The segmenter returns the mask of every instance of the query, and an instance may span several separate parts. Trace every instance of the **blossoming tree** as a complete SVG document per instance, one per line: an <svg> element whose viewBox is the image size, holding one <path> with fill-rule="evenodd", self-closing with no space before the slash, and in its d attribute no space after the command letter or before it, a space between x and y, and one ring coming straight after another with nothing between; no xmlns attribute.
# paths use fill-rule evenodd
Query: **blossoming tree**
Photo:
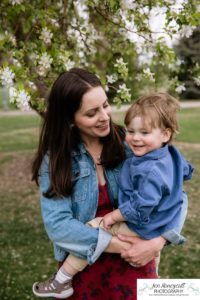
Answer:
<svg viewBox="0 0 200 300"><path fill-rule="evenodd" d="M179 67L175 69L172 75L177 76L179 80L182 84L182 92L181 97L188 99L200 99L200 26L195 29L189 37L185 37L181 38L178 44L176 45L175 50L176 54L179 59Z"/></svg>
<svg viewBox="0 0 200 300"><path fill-rule="evenodd" d="M176 38L177 32L181 36L189 36L193 29L199 25L200 13L200 7L195 0L145 0L141 1L123 0L60 0L56 1L48 0L1 0L0 5L0 79L1 85L9 88L10 94L10 101L15 103L20 109L27 110L30 106L40 112L45 111L45 101L49 87L59 73L67 70L74 66L87 68L96 73L101 79L106 89L113 97L113 101L118 105L131 99L136 82L141 88L150 83L156 87L161 77L157 75L160 68L165 72L176 65L174 52L171 47L171 39ZM178 93L180 89L177 78L169 82Z"/></svg>

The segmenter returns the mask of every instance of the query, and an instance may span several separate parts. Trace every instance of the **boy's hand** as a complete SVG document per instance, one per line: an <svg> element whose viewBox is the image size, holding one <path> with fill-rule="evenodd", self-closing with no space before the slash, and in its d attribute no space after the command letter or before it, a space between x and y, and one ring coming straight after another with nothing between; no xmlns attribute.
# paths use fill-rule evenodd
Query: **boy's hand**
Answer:
<svg viewBox="0 0 200 300"><path fill-rule="evenodd" d="M103 218L103 227L107 230L111 229L111 226L116 222L113 218L113 212L106 214Z"/></svg>

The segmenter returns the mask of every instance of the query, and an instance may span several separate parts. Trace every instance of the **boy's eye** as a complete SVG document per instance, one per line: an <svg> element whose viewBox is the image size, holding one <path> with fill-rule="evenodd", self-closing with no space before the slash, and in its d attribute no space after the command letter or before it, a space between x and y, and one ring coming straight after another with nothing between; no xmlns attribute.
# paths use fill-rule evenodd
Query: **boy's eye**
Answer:
<svg viewBox="0 0 200 300"><path fill-rule="evenodd" d="M134 134L134 130L132 130L126 129L126 134Z"/></svg>

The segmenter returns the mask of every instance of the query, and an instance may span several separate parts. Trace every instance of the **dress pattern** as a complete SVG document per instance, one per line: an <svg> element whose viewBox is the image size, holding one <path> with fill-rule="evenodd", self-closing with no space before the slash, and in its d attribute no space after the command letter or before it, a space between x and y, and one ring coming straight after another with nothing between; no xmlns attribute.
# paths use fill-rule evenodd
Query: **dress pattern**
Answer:
<svg viewBox="0 0 200 300"><path fill-rule="evenodd" d="M121 258L119 254L103 253L99 259L92 265L87 267L73 278L73 282L74 294L70 297L66 299L71 300L137 300L137 278L157 278L155 266L155 261L152 261L143 267L135 268L131 266ZM106 185L102 186L99 186L99 199L98 208L96 216L102 216L111 211L112 211L112 207L107 190Z"/></svg>

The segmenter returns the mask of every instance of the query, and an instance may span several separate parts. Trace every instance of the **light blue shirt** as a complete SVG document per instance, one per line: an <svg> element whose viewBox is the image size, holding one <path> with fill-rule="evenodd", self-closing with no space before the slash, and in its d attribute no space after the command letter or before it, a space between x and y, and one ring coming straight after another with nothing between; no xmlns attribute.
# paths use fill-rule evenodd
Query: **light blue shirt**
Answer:
<svg viewBox="0 0 200 300"><path fill-rule="evenodd" d="M121 170L119 178L119 208L129 228L136 232L140 236L145 239L151 239L160 235L176 227L177 220L180 220L181 214L181 208L183 204L184 198L182 198L183 185L183 181L191 179L193 170L192 166L188 163L175 146L166 146L139 157L134 155L130 158L126 160ZM180 235L179 238L179 242L184 241L184 237Z"/></svg>

